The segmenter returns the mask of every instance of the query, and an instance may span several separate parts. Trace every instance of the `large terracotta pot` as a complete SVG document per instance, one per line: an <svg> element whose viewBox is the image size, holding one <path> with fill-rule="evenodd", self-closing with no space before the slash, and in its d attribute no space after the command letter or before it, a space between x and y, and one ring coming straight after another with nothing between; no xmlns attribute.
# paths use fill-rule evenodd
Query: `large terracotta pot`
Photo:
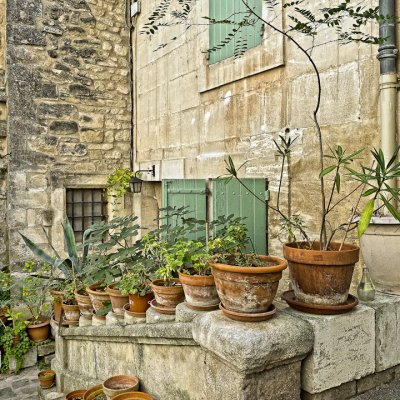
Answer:
<svg viewBox="0 0 400 400"><path fill-rule="evenodd" d="M65 399L68 400L75 400L79 399L79 400L83 399L83 397L86 392L86 390L78 390L71 392L67 394Z"/></svg>
<svg viewBox="0 0 400 400"><path fill-rule="evenodd" d="M94 310L97 311L99 310L107 307L108 306L103 303L109 303L110 301L110 296L108 293L101 289L102 285L100 283L94 284L87 287L86 290L90 297L93 307Z"/></svg>
<svg viewBox="0 0 400 400"><path fill-rule="evenodd" d="M156 300L159 305L167 307L174 308L180 303L184 301L184 293L182 285L178 279L175 278L170 280L173 282L174 286L164 286L164 280L156 280L152 282L152 289Z"/></svg>
<svg viewBox="0 0 400 400"><path fill-rule="evenodd" d="M113 398L113 400L154 400L154 398L148 394L143 392L130 392L122 394L121 394Z"/></svg>
<svg viewBox="0 0 400 400"><path fill-rule="evenodd" d="M78 305L73 305L63 304L62 307L64 311L65 315L65 319L68 321L79 321L80 315L80 310Z"/></svg>
<svg viewBox="0 0 400 400"><path fill-rule="evenodd" d="M130 307L129 308L131 312L144 314L150 306L150 301L154 299L154 295L151 291L149 294L148 292L145 296L141 296L138 294L129 294L129 303Z"/></svg>
<svg viewBox="0 0 400 400"><path fill-rule="evenodd" d="M193 275L189 275L179 272L179 278L182 284L185 295L186 301L189 307L198 308L217 308L220 302L217 290L215 284L214 276L211 275L207 276Z"/></svg>
<svg viewBox="0 0 400 400"><path fill-rule="evenodd" d="M110 299L114 313L118 314L119 315L123 315L124 313L124 305L128 303L129 301L129 296L127 295L122 295L120 291L116 286L118 284L112 284L107 287L107 291L110 297Z"/></svg>
<svg viewBox="0 0 400 400"><path fill-rule="evenodd" d="M73 293L75 294L75 298L79 307L80 314L83 316L91 317L93 314L93 308L91 300L88 294L82 294L76 291Z"/></svg>
<svg viewBox="0 0 400 400"><path fill-rule="evenodd" d="M268 311L276 295L279 283L282 276L282 271L288 266L284 260L277 257L257 255L257 258L263 266L256 267L238 266L216 263L210 263L216 286L219 296L223 305L227 310L242 313L249 314L264 313Z"/></svg>
<svg viewBox="0 0 400 400"><path fill-rule="evenodd" d="M103 382L103 391L106 396L110 399L114 399L114 397L120 394L128 392L133 392L138 390L139 386L139 380L136 376L121 375L117 376L114 376L110 378Z"/></svg>
<svg viewBox="0 0 400 400"><path fill-rule="evenodd" d="M53 298L53 307L54 319L57 323L60 322L61 318L62 308L63 296L63 292L61 291L51 290L50 293Z"/></svg>
<svg viewBox="0 0 400 400"><path fill-rule="evenodd" d="M88 389L85 393L83 397L84 400L94 400L96 397L97 396L104 393L102 385L97 385L93 387Z"/></svg>
<svg viewBox="0 0 400 400"><path fill-rule="evenodd" d="M328 305L337 305L344 304L347 300L355 264L359 259L359 247L352 245L344 244L339 252L340 243L332 243L328 251L319 250L319 243L314 241L312 249L306 249L303 242L284 244L284 255L288 262L289 266L291 284L296 298L300 301L306 303Z"/></svg>
<svg viewBox="0 0 400 400"><path fill-rule="evenodd" d="M29 338L33 341L38 343L47 340L49 336L50 332L50 322L48 319L41 317L36 324L31 324L27 326L27 331Z"/></svg>

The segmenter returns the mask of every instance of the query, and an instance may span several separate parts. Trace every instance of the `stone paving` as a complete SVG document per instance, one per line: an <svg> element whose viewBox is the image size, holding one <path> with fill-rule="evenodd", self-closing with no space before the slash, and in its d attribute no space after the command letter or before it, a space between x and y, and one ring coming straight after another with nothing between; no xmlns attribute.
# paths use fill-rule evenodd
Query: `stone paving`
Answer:
<svg viewBox="0 0 400 400"><path fill-rule="evenodd" d="M37 367L32 367L30 368L24 369L17 375L12 375L4 374L0 375L0 400L38 400L38 382L37 375L39 371Z"/></svg>
<svg viewBox="0 0 400 400"><path fill-rule="evenodd" d="M375 389L369 391L365 393L352 398L352 400L400 400L400 381L396 380L389 384L383 385Z"/></svg>

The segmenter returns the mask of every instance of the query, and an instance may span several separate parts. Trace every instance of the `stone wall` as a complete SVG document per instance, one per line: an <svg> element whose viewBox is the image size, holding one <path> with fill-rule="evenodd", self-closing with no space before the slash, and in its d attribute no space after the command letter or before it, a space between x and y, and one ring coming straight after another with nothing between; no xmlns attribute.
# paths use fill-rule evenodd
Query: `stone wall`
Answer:
<svg viewBox="0 0 400 400"><path fill-rule="evenodd" d="M131 105L130 98L129 31L127 24L125 0L110 0L105 2L94 0L8 0L7 5L7 78L8 104L8 150L11 154L8 175L8 204L9 238L12 247L10 263L32 256L21 242L20 231L39 244L47 242L41 226L45 227L48 235L58 249L64 248L60 223L65 217L65 187L104 187L107 175L119 165L129 167ZM3 59L0 52L0 68Z"/></svg>
<svg viewBox="0 0 400 400"><path fill-rule="evenodd" d="M319 170L317 138L312 118L312 112L316 103L316 79L309 63L294 45L266 29L263 45L247 51L241 59L229 59L208 67L205 52L208 47L208 24L195 25L185 32L183 26L161 27L158 34L149 37L139 33L159 1L141 1L142 10L137 22L138 27L134 42L137 54L135 65L137 77L137 164L146 166L151 163L160 164L160 178L213 178L225 173L224 159L231 154L238 165L249 159L241 176L269 178L272 195L272 203L276 201L280 161L275 153L272 140L289 128L289 134L299 136L291 161L291 200L287 197L288 190L287 179L284 184L284 204L290 201L292 213L300 213L312 234L317 233L320 216ZM325 150L340 143L348 152L364 147L368 164L368 149L379 144L378 104L379 92L379 66L376 58L377 47L361 44L339 46L336 42L315 48L313 54L321 73L323 96L320 113L320 121L325 139ZM281 244L277 238L277 218L272 212L270 216L271 253L281 254ZM197 2L189 21L200 24L202 16L208 15L208 0ZM353 196L350 202L344 202L332 219L333 223L348 221L350 211L348 206L355 203ZM164 168L165 164L176 161L177 165L184 160L183 172L177 177L176 169ZM279 26L290 24L283 9L283 18L280 14L273 22ZM302 4L303 7L321 7L321 1L310 0ZM324 37L317 39L316 45L328 41L332 32L324 31ZM312 43L300 38L300 43L308 48ZM160 44L168 44L160 50L154 51ZM344 185L343 190L349 189L349 185Z"/></svg>

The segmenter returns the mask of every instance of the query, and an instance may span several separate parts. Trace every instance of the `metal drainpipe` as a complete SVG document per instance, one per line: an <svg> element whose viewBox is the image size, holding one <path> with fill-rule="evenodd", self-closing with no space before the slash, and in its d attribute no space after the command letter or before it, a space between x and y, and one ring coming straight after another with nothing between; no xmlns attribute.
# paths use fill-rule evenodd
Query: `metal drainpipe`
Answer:
<svg viewBox="0 0 400 400"><path fill-rule="evenodd" d="M397 73L397 58L398 50L396 46L396 27L395 20L384 20L380 25L380 38L387 38L379 48L378 58L380 63L380 101L381 123L381 147L387 161L390 159L396 149L397 143L396 121L397 107L398 78ZM391 16L395 17L396 13L395 0L379 0L380 14L385 17Z"/></svg>

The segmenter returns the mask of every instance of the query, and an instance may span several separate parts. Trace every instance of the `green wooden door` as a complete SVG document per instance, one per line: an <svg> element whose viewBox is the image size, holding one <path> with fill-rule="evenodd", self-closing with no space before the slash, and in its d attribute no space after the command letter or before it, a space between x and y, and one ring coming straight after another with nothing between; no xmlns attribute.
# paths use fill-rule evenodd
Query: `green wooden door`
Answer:
<svg viewBox="0 0 400 400"><path fill-rule="evenodd" d="M173 207L179 208L182 207L187 207L188 212L185 216L185 218L194 218L198 220L206 221L207 217L207 192L205 180L181 179L176 180L162 180L162 208ZM187 239L194 240L205 237L205 223L204 225L204 230L200 230ZM164 213L164 217L167 217L165 222L167 222L173 226L180 222L174 217L169 218Z"/></svg>
<svg viewBox="0 0 400 400"><path fill-rule="evenodd" d="M234 56L242 46L245 50L258 46L262 40L262 22L254 16L249 16L249 11L241 0L209 0L209 18L216 21L228 20L233 23L211 23L209 27L209 49L215 49L210 54L209 64L213 64L233 56ZM248 0L247 3L258 15L262 16L262 0ZM245 20L249 23L239 27L238 23Z"/></svg>
<svg viewBox="0 0 400 400"><path fill-rule="evenodd" d="M266 179L241 179L248 188L243 187L238 181L232 180L227 183L222 179L212 181L213 211L213 218L216 219L220 216L226 216L233 214L237 217L245 218L243 222L247 227L249 231L249 235L258 254L267 254L268 245L267 240L267 209L266 205L252 195L253 191L260 199L265 199L266 191ZM253 251L253 246L249 245L248 251Z"/></svg>

